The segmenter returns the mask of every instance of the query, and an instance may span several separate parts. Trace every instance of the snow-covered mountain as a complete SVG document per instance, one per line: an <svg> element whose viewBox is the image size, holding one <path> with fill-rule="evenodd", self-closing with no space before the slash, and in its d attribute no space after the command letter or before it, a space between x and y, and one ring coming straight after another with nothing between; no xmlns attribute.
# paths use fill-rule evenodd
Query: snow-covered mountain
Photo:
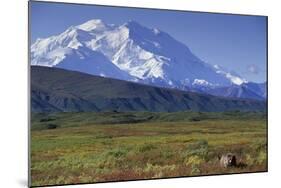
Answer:
<svg viewBox="0 0 281 188"><path fill-rule="evenodd" d="M31 64L36 65L52 67L56 67L83 72L96 75L124 80L139 82L162 87L176 88L186 90L198 90L203 91L208 88L228 87L234 85L240 85L248 82L235 73L226 71L222 68L218 66L213 66L204 62L194 55L186 45L178 41L166 33L155 28L147 28L134 21L130 21L121 25L106 24L99 20L91 20L77 26L72 26L62 33L58 35L43 39L37 39L35 43L31 45Z"/></svg>
<svg viewBox="0 0 281 188"><path fill-rule="evenodd" d="M262 100L266 99L266 85L265 83L261 84L253 83L243 83L245 84L238 85L234 85L226 87L221 87L210 89L204 92L204 93L208 93L212 95L219 96L235 98L244 98L251 99Z"/></svg>

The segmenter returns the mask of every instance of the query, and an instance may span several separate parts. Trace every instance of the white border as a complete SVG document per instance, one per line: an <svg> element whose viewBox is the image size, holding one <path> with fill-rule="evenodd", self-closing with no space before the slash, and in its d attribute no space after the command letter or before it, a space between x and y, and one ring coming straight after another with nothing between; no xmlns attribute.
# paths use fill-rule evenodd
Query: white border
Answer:
<svg viewBox="0 0 281 188"><path fill-rule="evenodd" d="M280 185L280 173L281 167L280 158L281 128L280 117L281 99L280 75L281 67L280 39L281 31L281 15L278 1L274 0L240 0L230 1L226 0L222 1L208 0L175 0L171 1L159 0L67 0L63 2L83 3L127 6L153 8L157 8L185 10L227 13L269 15L269 160L269 173L199 177L193 178L183 178L160 180L140 181L71 186L67 187L87 187L108 188L113 186L116 188L134 187L138 188L148 187L217 187L263 187ZM0 33L1 65L0 80L1 120L0 143L1 152L0 159L1 163L0 174L1 179L0 184L1 187L27 187L27 181L27 109L28 100L27 91L27 1L23 0L10 0L1 2L1 9L0 13L1 25Z"/></svg>

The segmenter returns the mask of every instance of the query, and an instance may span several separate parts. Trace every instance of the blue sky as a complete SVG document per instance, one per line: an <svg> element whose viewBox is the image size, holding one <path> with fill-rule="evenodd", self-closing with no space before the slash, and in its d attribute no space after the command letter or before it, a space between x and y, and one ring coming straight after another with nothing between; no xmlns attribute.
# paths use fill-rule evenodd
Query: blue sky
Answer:
<svg viewBox="0 0 281 188"><path fill-rule="evenodd" d="M34 2L34 0L31 4L31 39L32 43L38 38L44 38L61 33L71 25L78 25L91 19L102 19L105 23L122 24L130 20L134 20L145 26L152 28L157 28L168 33L176 39L186 44L194 54L207 63L220 65L236 72L249 81L262 82L266 81L266 45L267 41L266 36L266 17L258 16L247 16L218 14L189 12L183 11L173 11L144 9L108 7L104 6L82 5L55 3Z"/></svg>

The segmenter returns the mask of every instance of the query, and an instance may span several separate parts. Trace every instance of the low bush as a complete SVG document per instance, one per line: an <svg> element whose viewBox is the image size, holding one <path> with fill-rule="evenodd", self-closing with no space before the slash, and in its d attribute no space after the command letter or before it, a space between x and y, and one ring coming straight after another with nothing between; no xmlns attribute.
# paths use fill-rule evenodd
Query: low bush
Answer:
<svg viewBox="0 0 281 188"><path fill-rule="evenodd" d="M127 156L129 150L126 148L120 148L122 147L114 149L107 151L106 151L99 156L96 160L97 167L102 169L107 168L118 168L127 164L126 156Z"/></svg>
<svg viewBox="0 0 281 188"><path fill-rule="evenodd" d="M205 160L207 157L209 150L208 142L205 140L201 140L194 142L187 145L187 148L184 154L184 157L197 156Z"/></svg>
<svg viewBox="0 0 281 188"><path fill-rule="evenodd" d="M203 163L204 161L202 158L196 155L192 155L194 156L191 156L185 159L185 163L188 167L188 165L193 166L197 166Z"/></svg>
<svg viewBox="0 0 281 188"><path fill-rule="evenodd" d="M58 128L58 125L56 124L48 124L47 127L47 129L54 129Z"/></svg>
<svg viewBox="0 0 281 188"><path fill-rule="evenodd" d="M205 140L200 140L189 144L188 144L187 148L184 154L185 160L184 158L184 163L185 165L190 167L191 169L191 175L197 175L201 173L199 166L205 163L208 157L209 149L208 142Z"/></svg>
<svg viewBox="0 0 281 188"><path fill-rule="evenodd" d="M153 174L155 175L151 178L160 178L164 176L172 171L175 171L176 169L176 165L155 165L148 163L144 169L144 172L148 172Z"/></svg>
<svg viewBox="0 0 281 188"><path fill-rule="evenodd" d="M257 157L257 162L256 160L257 164L263 164L267 159L267 153L263 151L260 151L260 152Z"/></svg>
<svg viewBox="0 0 281 188"><path fill-rule="evenodd" d="M200 121L202 120L198 117L193 117L188 120L194 122Z"/></svg>
<svg viewBox="0 0 281 188"><path fill-rule="evenodd" d="M142 145L138 145L136 148L136 149L139 153L143 153L157 148L155 145L148 143L146 143Z"/></svg>
<svg viewBox="0 0 281 188"><path fill-rule="evenodd" d="M42 118L44 119L40 119L39 122L45 122L54 121L56 119L50 118Z"/></svg>

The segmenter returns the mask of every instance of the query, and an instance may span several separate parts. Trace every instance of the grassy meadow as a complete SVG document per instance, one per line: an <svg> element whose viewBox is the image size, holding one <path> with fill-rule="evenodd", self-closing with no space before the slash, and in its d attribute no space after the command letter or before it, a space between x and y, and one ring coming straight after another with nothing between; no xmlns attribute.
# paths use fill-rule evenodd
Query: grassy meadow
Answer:
<svg viewBox="0 0 281 188"><path fill-rule="evenodd" d="M90 183L109 181L161 178L183 176L192 176L214 174L267 171L267 131L266 114L261 112L236 112L209 113L195 112L158 113L142 112L92 112L39 114L33 114L31 120L31 176L32 186L63 184ZM237 157L238 167L224 168L220 167L218 156L232 151Z"/></svg>

